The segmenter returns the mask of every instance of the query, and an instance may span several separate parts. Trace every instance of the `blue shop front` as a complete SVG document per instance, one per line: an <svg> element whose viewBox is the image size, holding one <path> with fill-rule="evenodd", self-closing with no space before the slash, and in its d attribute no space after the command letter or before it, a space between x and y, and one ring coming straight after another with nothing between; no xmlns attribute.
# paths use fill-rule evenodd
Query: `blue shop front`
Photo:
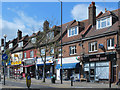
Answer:
<svg viewBox="0 0 120 90"><path fill-rule="evenodd" d="M63 76L63 80L70 80L70 77L73 76L74 78L74 80L80 80L80 66L81 68L80 63L77 59L77 57L68 57L66 58L62 58L62 64ZM60 80L60 76L61 62L61 58L59 58L57 59L56 72L56 79L59 80Z"/></svg>

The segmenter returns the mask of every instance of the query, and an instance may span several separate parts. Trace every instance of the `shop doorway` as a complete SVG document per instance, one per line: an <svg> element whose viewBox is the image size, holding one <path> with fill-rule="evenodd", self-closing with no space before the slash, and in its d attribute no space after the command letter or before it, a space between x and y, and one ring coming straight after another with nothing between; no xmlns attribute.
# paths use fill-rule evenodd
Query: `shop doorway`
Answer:
<svg viewBox="0 0 120 90"><path fill-rule="evenodd" d="M91 68L90 71L90 80L93 81L94 81L95 78L93 77L95 76L94 73L94 68Z"/></svg>

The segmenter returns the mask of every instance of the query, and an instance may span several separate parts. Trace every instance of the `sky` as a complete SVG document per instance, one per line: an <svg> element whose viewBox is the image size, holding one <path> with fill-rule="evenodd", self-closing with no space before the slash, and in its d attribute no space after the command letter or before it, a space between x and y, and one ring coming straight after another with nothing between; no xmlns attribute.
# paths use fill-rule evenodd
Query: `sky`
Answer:
<svg viewBox="0 0 120 90"><path fill-rule="evenodd" d="M27 35L32 35L33 32L38 32L36 31L41 30L42 26L44 21L47 20L49 21L51 25L49 26L51 27L54 25L60 25L61 17L61 6L60 2L2 2L2 4L0 4L1 10L0 20L2 21L2 24L0 28L1 36L0 38L3 38L3 35L6 34L7 36L7 41L10 40L11 40L17 37L17 33L18 29L22 31L23 35L23 36L29 34ZM73 20L75 20L79 21L84 20L88 18L88 7L91 2L63 2L63 19L62 17L63 22L62 22L63 24L69 22ZM118 2L95 2L96 8L96 15L101 11L105 12L105 8L107 8L107 10L113 10L118 9Z"/></svg>

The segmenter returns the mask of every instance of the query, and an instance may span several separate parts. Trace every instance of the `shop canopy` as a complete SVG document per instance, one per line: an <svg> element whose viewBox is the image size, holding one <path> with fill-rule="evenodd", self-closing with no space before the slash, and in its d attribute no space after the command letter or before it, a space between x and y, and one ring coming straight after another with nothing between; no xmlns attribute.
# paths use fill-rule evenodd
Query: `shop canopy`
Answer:
<svg viewBox="0 0 120 90"><path fill-rule="evenodd" d="M70 69L79 68L80 64L81 63L65 63L67 64L62 64L62 69ZM56 67L56 69L60 69L61 68L60 64L57 64Z"/></svg>
<svg viewBox="0 0 120 90"><path fill-rule="evenodd" d="M53 56L47 56L46 59L46 65L50 65L53 64ZM43 57L43 61L42 58L38 58L37 61L37 66L43 66L44 64L44 60L43 62L44 58Z"/></svg>
<svg viewBox="0 0 120 90"><path fill-rule="evenodd" d="M22 67L29 67L35 65L34 63L33 65L29 65L21 66Z"/></svg>

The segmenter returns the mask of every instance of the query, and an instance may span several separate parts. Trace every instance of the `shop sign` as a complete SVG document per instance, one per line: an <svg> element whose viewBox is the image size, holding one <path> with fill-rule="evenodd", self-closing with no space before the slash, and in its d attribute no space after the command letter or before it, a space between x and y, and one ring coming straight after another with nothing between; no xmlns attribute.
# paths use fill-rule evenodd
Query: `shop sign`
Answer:
<svg viewBox="0 0 120 90"><path fill-rule="evenodd" d="M17 61L15 62L11 62L11 65L17 65L21 64L21 61Z"/></svg>
<svg viewBox="0 0 120 90"><path fill-rule="evenodd" d="M99 55L92 55L89 57L89 61L100 61L107 60L107 55L103 55L105 54L101 55L103 54Z"/></svg>

